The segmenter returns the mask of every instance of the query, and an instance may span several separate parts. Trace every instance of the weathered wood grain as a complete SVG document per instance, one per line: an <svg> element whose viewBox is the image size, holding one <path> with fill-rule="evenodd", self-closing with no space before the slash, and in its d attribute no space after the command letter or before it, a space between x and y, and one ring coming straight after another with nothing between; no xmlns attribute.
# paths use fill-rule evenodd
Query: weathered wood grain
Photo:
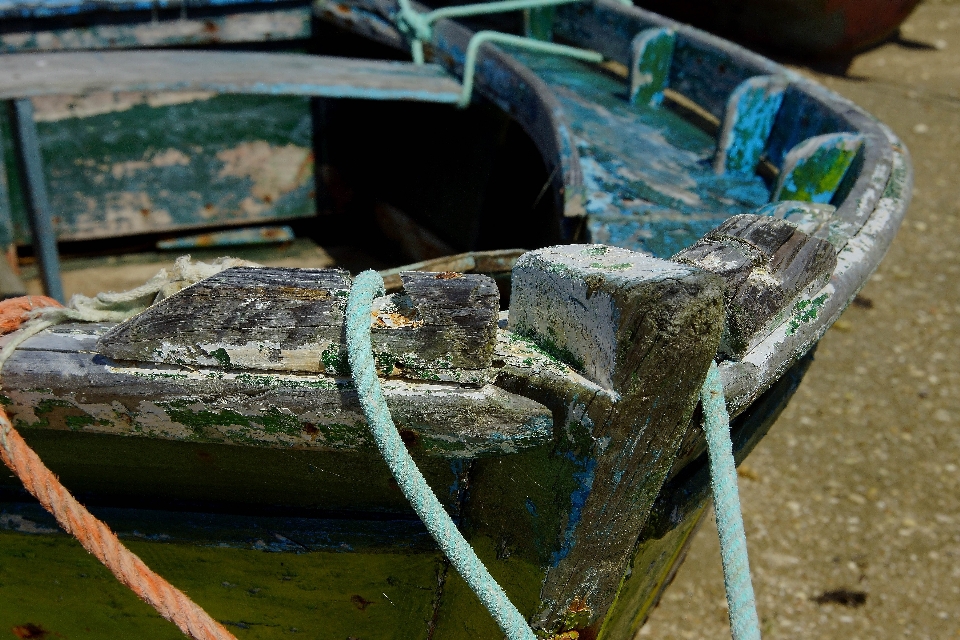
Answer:
<svg viewBox="0 0 960 640"><path fill-rule="evenodd" d="M773 196L773 200L797 200L829 204L865 141L862 135L851 133L837 133L812 137L794 147L784 158L783 165Z"/></svg>
<svg viewBox="0 0 960 640"><path fill-rule="evenodd" d="M216 51L108 51L104 52L32 53L6 55L0 74L0 100L49 95L76 95L98 91L209 91L213 92L270 95L291 95L455 103L459 97L460 85L439 66L294 54Z"/></svg>
<svg viewBox="0 0 960 640"><path fill-rule="evenodd" d="M157 303L139 315L115 327L100 339L99 352L116 360L237 369L292 371L343 375L347 374L343 331L344 313L351 280L345 271L334 269L274 269L241 267L224 271ZM380 374L411 379L448 380L479 383L492 378L491 363L499 306L499 291L491 278L476 274L409 272L400 274L405 291L376 300L372 331L374 352Z"/></svg>
<svg viewBox="0 0 960 640"><path fill-rule="evenodd" d="M368 449L372 447L357 396L349 379L324 375L242 371L209 368L116 362L93 349L109 325L59 325L25 342L5 364L2 377L6 409L14 421L25 426L201 442L212 442L271 447L292 447L344 451ZM383 382L387 402L399 428L410 431L428 454L458 458L509 453L549 441L552 436L552 414L539 403L490 385L475 388L452 384L418 383L394 379Z"/></svg>
<svg viewBox="0 0 960 640"><path fill-rule="evenodd" d="M765 149L788 82L784 76L758 76L744 81L733 91L727 104L718 141L717 153L714 159L714 169L716 173L733 172L754 174Z"/></svg>
<svg viewBox="0 0 960 640"><path fill-rule="evenodd" d="M80 22L70 12L74 23L66 25L55 17L51 20L36 20L19 30L12 26L0 34L0 53L10 53L34 51L120 49L143 47L217 45L226 43L273 42L304 39L310 36L311 9L307 6L288 6L271 10L268 2L260 4L256 12L204 8L196 4L182 8L173 20L168 14L160 18L155 14L149 17L141 13L120 21L102 14ZM51 13L57 10L49 6ZM18 3L23 8L26 3Z"/></svg>
<svg viewBox="0 0 960 640"><path fill-rule="evenodd" d="M839 251L847 239L834 232L831 224L835 219L836 209L834 205L799 201L782 201L766 205L756 211L756 215L768 216L785 220L796 226L799 230L811 236L827 239Z"/></svg>
<svg viewBox="0 0 960 640"><path fill-rule="evenodd" d="M660 28L641 31L631 42L630 89L630 100L632 104L659 105L663 99L663 91L667 86L675 41L675 32L671 29Z"/></svg>
<svg viewBox="0 0 960 640"><path fill-rule="evenodd" d="M557 456L570 465L570 492L563 497L568 505L560 522L541 595L541 609L535 617L536 627L551 632L566 628L584 629L603 619L616 594L643 523L671 465L698 398L699 389L720 340L723 323L723 303L720 279L695 268L604 245L572 245L533 251L521 257L515 268L509 326L559 361L570 365L604 392L585 393L549 382L538 388L537 380L504 372L497 383L554 407L567 406L564 432L557 445ZM522 517L523 504L508 507Z"/></svg>
<svg viewBox="0 0 960 640"><path fill-rule="evenodd" d="M725 282L726 325L720 351L729 357L740 358L794 310L794 303L803 304L796 299L805 292L816 292L826 283L837 264L836 252L829 242L808 236L787 221L764 216L745 214L731 218L691 247L675 255L674 261L696 266L721 276Z"/></svg>

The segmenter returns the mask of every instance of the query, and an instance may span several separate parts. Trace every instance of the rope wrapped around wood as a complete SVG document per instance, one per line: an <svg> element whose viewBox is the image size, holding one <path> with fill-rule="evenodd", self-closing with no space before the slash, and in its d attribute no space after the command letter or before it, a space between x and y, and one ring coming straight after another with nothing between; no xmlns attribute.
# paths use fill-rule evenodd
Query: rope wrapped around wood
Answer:
<svg viewBox="0 0 960 640"><path fill-rule="evenodd" d="M445 555L478 597L510 640L537 640L526 621L462 535L433 492L407 450L393 421L376 372L371 343L372 304L375 297L384 293L384 283L381 275L371 269L357 276L350 291L346 315L346 331L348 358L352 376L368 426L381 453L403 493Z"/></svg>

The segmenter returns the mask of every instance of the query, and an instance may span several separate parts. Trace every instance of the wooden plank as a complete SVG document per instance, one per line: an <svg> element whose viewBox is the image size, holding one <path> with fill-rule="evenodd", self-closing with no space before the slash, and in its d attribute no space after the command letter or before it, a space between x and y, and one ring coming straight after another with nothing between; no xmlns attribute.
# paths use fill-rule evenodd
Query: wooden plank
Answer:
<svg viewBox="0 0 960 640"><path fill-rule="evenodd" d="M714 159L714 169L716 173L733 172L751 174L755 172L765 149L787 85L787 79L782 76L758 76L744 81L732 93L727 104L718 140L717 153Z"/></svg>
<svg viewBox="0 0 960 640"><path fill-rule="evenodd" d="M541 387L537 377L515 377L517 388L510 386L507 372L497 382L554 407L566 407L565 434L561 435L554 455L570 464L570 479L557 483L570 489L557 529L548 533L548 539L559 540L547 561L547 571L541 594L541 609L533 618L535 628L548 633L571 627L582 630L603 619L615 596L648 512L667 474L698 399L699 390L720 339L723 321L721 280L702 270L603 245L570 245L529 252L515 266L509 326L520 334L528 336L540 349L569 364L602 390L591 394L568 387L564 389L545 379ZM522 519L523 504L504 506L505 520ZM495 540L509 533L488 522L484 528Z"/></svg>
<svg viewBox="0 0 960 640"><path fill-rule="evenodd" d="M218 51L114 51L110 52L33 53L4 56L4 64L0 74L0 98L8 99L48 95L75 95L98 91L206 91L222 93L311 96L381 100L408 100L445 103L456 103L461 86L438 65L415 65L408 63L314 56L302 54L284 54Z"/></svg>
<svg viewBox="0 0 960 640"><path fill-rule="evenodd" d="M372 447L357 397L350 380L319 374L293 374L154 365L147 363L120 364L88 348L110 325L63 325L29 340L6 362L3 372L4 404L13 421L24 426L197 442L217 442L254 446L361 452ZM430 455L457 458L509 453L550 442L552 435L552 415L542 404L490 385L476 388L447 383L418 383L394 379L384 381L384 392L396 423Z"/></svg>
<svg viewBox="0 0 960 640"><path fill-rule="evenodd" d="M675 33L672 29L660 28L641 31L631 42L632 61L630 67L630 103L657 106L662 102L664 90L667 86L675 41Z"/></svg>
<svg viewBox="0 0 960 640"><path fill-rule="evenodd" d="M347 375L343 329L344 313L351 280L346 272L336 269L238 268L229 269L172 295L108 332L100 341L99 352L118 360L236 369L290 371ZM491 278L476 274L409 272L400 274L405 292L376 299L371 339L381 375L423 380L445 380L477 383L492 380L491 364L499 311L499 291Z"/></svg>
<svg viewBox="0 0 960 640"><path fill-rule="evenodd" d="M1 0L0 5L0 17L9 18L46 18L60 16L69 16L96 11L113 11L117 12L134 11L149 11L157 9L180 8L189 5L194 8L244 4L247 0L45 0ZM260 0L261 4L268 5L277 4L281 0Z"/></svg>
<svg viewBox="0 0 960 640"><path fill-rule="evenodd" d="M782 201L766 205L755 212L755 215L768 216L785 220L796 226L799 230L811 236L824 238L831 242L839 252L842 247L836 234L831 233L831 221L835 218L836 207L832 205L800 201Z"/></svg>
<svg viewBox="0 0 960 640"><path fill-rule="evenodd" d="M33 238L34 252L38 259L45 294L63 303L65 299L61 278L59 256L53 222L53 214L46 186L46 181L32 103L25 99L16 99L8 104L12 124L13 138L18 168L24 187L25 202Z"/></svg>
<svg viewBox="0 0 960 640"><path fill-rule="evenodd" d="M864 139L862 135L851 133L833 133L813 137L797 145L786 155L772 200L797 200L829 204L863 145Z"/></svg>
<svg viewBox="0 0 960 640"><path fill-rule="evenodd" d="M264 2L259 2L258 11L229 12L224 14L212 14L210 10L198 12L199 16L193 17L193 7L177 13L175 20L165 16L141 15L125 21L117 21L115 16L106 15L92 16L81 24L76 21L66 25L61 20L29 23L30 27L23 30L9 27L0 36L0 53L21 53L30 51L97 50L145 47L215 45L230 43L278 42L310 38L311 7L303 6L269 10Z"/></svg>
<svg viewBox="0 0 960 640"><path fill-rule="evenodd" d="M675 255L673 260L696 266L719 275L726 283L726 325L719 352L738 360L793 312L801 294L818 292L829 279L837 264L836 251L828 241L808 236L789 222L771 217L744 214L729 219L693 246Z"/></svg>

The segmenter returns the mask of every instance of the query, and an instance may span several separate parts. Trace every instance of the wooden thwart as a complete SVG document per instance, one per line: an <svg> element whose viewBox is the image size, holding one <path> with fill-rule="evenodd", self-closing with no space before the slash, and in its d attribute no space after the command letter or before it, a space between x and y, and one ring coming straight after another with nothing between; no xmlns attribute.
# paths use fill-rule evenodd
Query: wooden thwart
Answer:
<svg viewBox="0 0 960 640"><path fill-rule="evenodd" d="M351 280L345 271L334 269L239 268L229 269L166 298L143 313L115 327L100 340L99 352L117 360L235 369L322 373L335 376L347 374L344 335L344 313ZM418 380L471 382L476 383L492 380L491 364L499 311L499 291L491 278L475 274L408 272L400 274L405 291L375 300L372 338L380 374Z"/></svg>
<svg viewBox="0 0 960 640"><path fill-rule="evenodd" d="M308 96L454 103L459 99L460 84L436 64L416 65L409 63L291 54L212 51L115 51L90 53L82 52L5 55L0 74L0 100L47 95L76 95L99 91L208 91L223 93Z"/></svg>

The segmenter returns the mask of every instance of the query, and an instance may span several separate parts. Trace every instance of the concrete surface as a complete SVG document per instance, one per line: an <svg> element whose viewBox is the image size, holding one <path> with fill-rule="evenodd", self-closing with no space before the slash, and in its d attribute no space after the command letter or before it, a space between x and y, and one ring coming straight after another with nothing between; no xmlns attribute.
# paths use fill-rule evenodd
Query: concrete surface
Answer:
<svg viewBox="0 0 960 640"><path fill-rule="evenodd" d="M790 406L741 469L741 490L749 549L764 638L821 639L960 638L960 222L960 0L922 4L904 26L901 39L858 56L842 78L799 69L858 104L892 127L908 146L914 161L916 190L905 223L883 263L854 304L821 342L815 361ZM701 528L679 573L641 633L640 638L729 638L716 529L712 521Z"/></svg>

